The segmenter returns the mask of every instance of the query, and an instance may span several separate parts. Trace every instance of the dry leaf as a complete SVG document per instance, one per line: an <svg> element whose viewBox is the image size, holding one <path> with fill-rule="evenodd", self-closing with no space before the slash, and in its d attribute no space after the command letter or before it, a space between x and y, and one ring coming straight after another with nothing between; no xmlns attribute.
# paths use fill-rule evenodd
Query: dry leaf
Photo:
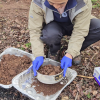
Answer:
<svg viewBox="0 0 100 100"><path fill-rule="evenodd" d="M69 97L68 96L64 96L64 98L63 96L61 100L69 100Z"/></svg>
<svg viewBox="0 0 100 100"><path fill-rule="evenodd" d="M92 91L94 97L97 93L98 93L95 89L94 91Z"/></svg>
<svg viewBox="0 0 100 100"><path fill-rule="evenodd" d="M17 47L20 47L19 43L18 45L17 43Z"/></svg>
<svg viewBox="0 0 100 100"><path fill-rule="evenodd" d="M78 90L73 90L72 96L73 95L75 98L77 91Z"/></svg>
<svg viewBox="0 0 100 100"><path fill-rule="evenodd" d="M19 31L23 34L26 32L23 30Z"/></svg>
<svg viewBox="0 0 100 100"><path fill-rule="evenodd" d="M6 38L3 34L3 38L5 39Z"/></svg>
<svg viewBox="0 0 100 100"><path fill-rule="evenodd" d="M97 98L99 98L100 100L100 93L98 93L96 97Z"/></svg>

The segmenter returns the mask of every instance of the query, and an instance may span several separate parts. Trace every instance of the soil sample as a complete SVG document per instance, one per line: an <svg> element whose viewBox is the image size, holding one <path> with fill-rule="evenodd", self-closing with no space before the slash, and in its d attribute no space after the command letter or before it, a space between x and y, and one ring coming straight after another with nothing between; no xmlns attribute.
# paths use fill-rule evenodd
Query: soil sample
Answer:
<svg viewBox="0 0 100 100"><path fill-rule="evenodd" d="M39 68L38 72L45 75L55 75L62 72L62 70L60 66L56 66L49 64L48 65L42 66Z"/></svg>
<svg viewBox="0 0 100 100"><path fill-rule="evenodd" d="M5 55L3 55L3 56L0 63L0 84L8 85L12 83L11 82L14 76L15 76L25 70L29 68L32 63L32 60L28 57L25 55L23 57L7 54Z"/></svg>
<svg viewBox="0 0 100 100"><path fill-rule="evenodd" d="M61 84L61 82L54 84L46 84L39 82L36 78L35 80L32 84L31 86L36 86L34 87L37 93L43 93L45 97L46 95L50 96L48 95L53 95L54 94L62 88L65 84Z"/></svg>

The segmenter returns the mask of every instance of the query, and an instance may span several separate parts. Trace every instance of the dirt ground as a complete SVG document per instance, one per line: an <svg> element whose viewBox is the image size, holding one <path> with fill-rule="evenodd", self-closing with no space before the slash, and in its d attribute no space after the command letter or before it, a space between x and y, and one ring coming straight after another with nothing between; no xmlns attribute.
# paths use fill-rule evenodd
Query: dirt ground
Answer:
<svg viewBox="0 0 100 100"><path fill-rule="evenodd" d="M0 53L2 53L4 49L8 48L9 47L15 47L26 51L30 53L32 53L29 40L28 21L28 14L31 0L0 0ZM98 84L96 83L94 79L85 78L79 77L77 76L74 80L69 86L64 89L57 99L58 100L96 100L100 100L100 88ZM83 75L92 77L93 75L94 67L96 67L100 66L100 41L97 42L90 46L85 50L81 52L82 59L82 63L80 65L76 66L72 66L71 68L77 71L78 75ZM30 100L29 98L23 95L15 89L13 88L7 90L2 88L0 88L0 100ZM62 53L65 49L67 46L67 42L69 42L65 40L69 38L66 36L62 39L62 43L63 47L62 46L60 57L62 57ZM92 14L99 18L100 18L100 10L98 9L93 9L92 12ZM63 98L65 97L66 99Z"/></svg>

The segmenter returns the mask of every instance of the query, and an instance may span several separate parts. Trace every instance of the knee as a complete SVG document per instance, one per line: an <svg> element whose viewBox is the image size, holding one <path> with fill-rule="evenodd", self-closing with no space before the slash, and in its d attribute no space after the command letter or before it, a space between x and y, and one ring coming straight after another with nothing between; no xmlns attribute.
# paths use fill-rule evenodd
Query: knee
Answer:
<svg viewBox="0 0 100 100"><path fill-rule="evenodd" d="M49 45L54 44L59 44L61 40L62 36L61 29L55 22L53 23L49 23L51 24L46 25L42 31L42 36L40 38L43 42Z"/></svg>
<svg viewBox="0 0 100 100"><path fill-rule="evenodd" d="M93 18L92 20L91 18L90 27L91 30L94 29L100 28L100 19Z"/></svg>

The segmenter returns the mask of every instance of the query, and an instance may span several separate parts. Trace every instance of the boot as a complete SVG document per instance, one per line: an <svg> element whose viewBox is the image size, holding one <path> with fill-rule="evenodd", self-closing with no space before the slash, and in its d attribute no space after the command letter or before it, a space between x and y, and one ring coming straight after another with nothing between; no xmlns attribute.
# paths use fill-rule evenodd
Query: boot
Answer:
<svg viewBox="0 0 100 100"><path fill-rule="evenodd" d="M51 54L50 49L48 51L48 58L53 59L51 60L59 61L59 52L58 50L55 54Z"/></svg>
<svg viewBox="0 0 100 100"><path fill-rule="evenodd" d="M78 56L74 58L73 57L72 64L75 65L79 65L81 62L81 55Z"/></svg>

